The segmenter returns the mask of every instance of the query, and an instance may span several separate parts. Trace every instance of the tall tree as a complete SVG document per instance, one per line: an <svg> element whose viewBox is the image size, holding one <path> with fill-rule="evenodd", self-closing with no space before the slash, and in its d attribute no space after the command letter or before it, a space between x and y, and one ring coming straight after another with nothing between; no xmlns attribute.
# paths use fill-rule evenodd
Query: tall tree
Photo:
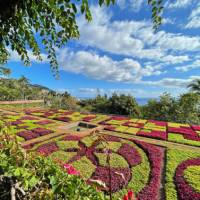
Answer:
<svg viewBox="0 0 200 200"><path fill-rule="evenodd" d="M86 20L91 21L92 17L89 6L88 0L33 0L0 0L0 64L5 64L9 57L8 47L17 52L24 64L29 65L30 63L30 56L29 52L32 52L35 57L39 60L42 60L41 49L38 43L42 43L50 61L51 68L55 75L58 75L58 62L57 62L55 49L60 48L68 42L68 40L80 37L79 36L79 32L77 24L76 17L79 12L77 8L80 8L80 12L85 15ZM151 6L152 10L152 18L154 25L154 29L157 29L161 22L162 0L148 0L148 2ZM97 0L100 6L114 4L116 0Z"/></svg>
<svg viewBox="0 0 200 200"><path fill-rule="evenodd" d="M197 79L195 80L187 86L189 87L188 88L192 89L190 90L198 94L200 94L200 79Z"/></svg>

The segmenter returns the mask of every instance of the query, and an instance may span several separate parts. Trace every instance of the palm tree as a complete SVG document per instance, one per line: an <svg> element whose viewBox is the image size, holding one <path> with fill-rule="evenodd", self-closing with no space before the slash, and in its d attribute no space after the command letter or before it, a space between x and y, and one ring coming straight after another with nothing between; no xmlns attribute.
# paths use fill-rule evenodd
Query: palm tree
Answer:
<svg viewBox="0 0 200 200"><path fill-rule="evenodd" d="M1 64L0 67L0 75L5 76L9 76L11 74L11 70L7 68L2 66Z"/></svg>
<svg viewBox="0 0 200 200"><path fill-rule="evenodd" d="M198 94L200 94L200 79L197 79L195 80L186 87L190 88L190 90Z"/></svg>

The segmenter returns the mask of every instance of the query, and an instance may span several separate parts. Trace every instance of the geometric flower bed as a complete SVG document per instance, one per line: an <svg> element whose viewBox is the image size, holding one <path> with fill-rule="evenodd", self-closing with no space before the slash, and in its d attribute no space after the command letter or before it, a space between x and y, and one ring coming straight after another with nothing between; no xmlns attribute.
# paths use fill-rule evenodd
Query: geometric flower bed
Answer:
<svg viewBox="0 0 200 200"><path fill-rule="evenodd" d="M61 139L50 142L37 147L36 151L46 156L49 156L57 160L62 160L64 163L71 164L80 172L81 176L85 179L88 184L101 183L99 189L107 194L111 191L115 199L122 196L122 193L126 193L128 187L135 188L134 192L139 200L146 199L159 199L160 195L161 179L161 174L163 162L164 152L162 148L153 145L138 141L121 139L117 137L105 135L104 138L104 142L100 142L96 137L90 136L82 138L70 136L67 136ZM110 158L110 168L107 161L107 160L107 154ZM143 171L142 168L149 166L149 170ZM141 178L144 174L145 178ZM138 177L135 177L136 173Z"/></svg>
<svg viewBox="0 0 200 200"><path fill-rule="evenodd" d="M134 135L142 137L147 137L149 138L162 140L185 144L195 146L200 146L200 125L193 125L176 123L159 121L153 120L135 119L126 117L118 116L113 116L98 114L83 113L63 110L61 109L42 109L33 111L29 110L25 110L25 113L29 114L29 116L21 114L21 117L17 116L2 116L2 120L9 122L15 129L18 129L18 132L27 130L28 131L39 127L43 128L52 129L53 123L52 119L68 123L75 122L83 121L94 124L100 125L104 125L105 130L117 132L129 135ZM32 136L29 132L29 137L36 137L37 135ZM47 119L40 119L36 117L42 117ZM45 131L43 134L46 135ZM41 133L38 134L41 136Z"/></svg>
<svg viewBox="0 0 200 200"><path fill-rule="evenodd" d="M15 115L8 114L4 112L1 112L0 115L0 122L2 122L6 124L11 128L12 132L12 134L15 134L19 140L20 141L29 140L43 136L49 134L53 133L55 128L56 128L56 123L51 120L42 120L39 118L34 116L26 115L22 114L24 113L18 113Z"/></svg>
<svg viewBox="0 0 200 200"><path fill-rule="evenodd" d="M65 136L59 139L45 143L36 147L36 151L57 161L61 160L63 163L72 165L80 174L83 179L89 184L97 184L100 190L107 194L111 191L112 193L113 199L121 199L131 188L138 200L151 200L166 199L173 200L184 199L189 200L191 196L195 200L199 199L200 191L199 181L200 163L200 153L189 150L185 150L167 149L167 163L165 163L165 151L163 148L137 140L123 139L110 135L104 135L104 141L100 142L97 137L93 136L82 137L74 136ZM110 158L110 168L107 161L107 160L108 154ZM166 175L164 172L165 166L166 164ZM166 185L164 185L164 179L166 179ZM164 186L165 190L160 189Z"/></svg>
<svg viewBox="0 0 200 200"><path fill-rule="evenodd" d="M176 149L169 143L169 149L139 141L139 136L191 145L196 146L200 146L200 126L196 125L181 124L150 120L133 119L119 116L108 116L104 115L73 112L69 112L65 110L52 110L29 111L29 115L21 113L14 115L0 112L0 120L11 125L12 133L17 135L20 140L29 140L22 146L29 151L36 151L44 156L53 158L60 163L65 164L65 167L72 165L78 172L83 179L89 184L95 184L105 194L112 192L113 199L121 199L129 190L133 191L138 200L154 200L163 199L172 200L185 199L200 200L200 186L199 182L200 172L200 152L197 148L191 147L187 147ZM89 122L89 124L104 125L104 128L110 131L108 136L106 132L102 132L104 141L100 141L97 136L90 136L82 137L78 136L78 131L76 135L68 135L64 133L56 135L51 133L56 132L56 126L63 124L52 119L71 122L82 121ZM122 139L125 136L130 139ZM39 137L41 139L31 140ZM45 116L42 120L40 116ZM69 127L71 126L62 123Z"/></svg>

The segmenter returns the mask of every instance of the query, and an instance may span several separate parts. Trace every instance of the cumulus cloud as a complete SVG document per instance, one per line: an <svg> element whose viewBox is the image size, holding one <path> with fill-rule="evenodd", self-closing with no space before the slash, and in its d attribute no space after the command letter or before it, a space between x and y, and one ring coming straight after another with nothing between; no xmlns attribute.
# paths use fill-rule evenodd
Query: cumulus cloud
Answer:
<svg viewBox="0 0 200 200"><path fill-rule="evenodd" d="M172 2L173 1L169 0L166 5L166 7L171 8L184 8L188 6L193 3L195 3L193 2L197 0L176 0Z"/></svg>
<svg viewBox="0 0 200 200"><path fill-rule="evenodd" d="M185 28L191 29L192 28L199 28L200 26L200 4L198 4L198 5L191 13L188 19L188 23L186 24Z"/></svg>
<svg viewBox="0 0 200 200"><path fill-rule="evenodd" d="M117 61L107 56L100 56L93 52L81 51L73 52L66 48L58 51L58 57L59 63L63 70L74 73L78 74L82 74L90 78L100 80L106 80L108 81L133 83L138 81L142 79L142 78L146 76L159 75L162 73L159 69L159 67L155 67L149 66L142 67L138 61L129 58L125 58L121 60Z"/></svg>
<svg viewBox="0 0 200 200"><path fill-rule="evenodd" d="M164 78L158 81L141 81L141 83L146 85L153 86L158 86L168 88L186 88L188 84L192 82L193 80L198 79L200 78L200 76L190 76L190 77L185 79L175 78Z"/></svg>
<svg viewBox="0 0 200 200"><path fill-rule="evenodd" d="M80 43L85 46L94 47L107 52L119 55L128 56L141 59L148 59L156 61L165 62L170 59L173 60L173 64L183 62L189 60L189 56L185 52L198 51L200 48L200 37L193 37L185 35L172 33L168 33L164 31L160 31L156 33L152 30L152 26L151 22L147 21L123 20L122 21L116 20L112 20L112 14L107 12L105 9L101 9L93 6L92 10L95 20L88 24L82 16L79 18L78 22L81 34ZM179 52L179 56L175 53L178 51Z"/></svg>
<svg viewBox="0 0 200 200"><path fill-rule="evenodd" d="M121 9L125 9L126 8L130 9L134 12L136 12L140 11L141 8L145 1L146 2L145 0L125 0L127 1L123 0L118 0L117 3L117 4Z"/></svg>
<svg viewBox="0 0 200 200"><path fill-rule="evenodd" d="M200 69L200 60L197 60L192 63L187 65L181 66L176 67L175 69L179 71L185 72L189 71L193 69Z"/></svg>
<svg viewBox="0 0 200 200"><path fill-rule="evenodd" d="M27 50L30 61L34 63L46 63L48 62L47 55L42 53L41 55L42 59L42 61L38 60L33 54L30 50ZM8 49L9 55L10 53L9 60L12 62L20 62L21 60L21 58L16 51L12 51L11 49Z"/></svg>

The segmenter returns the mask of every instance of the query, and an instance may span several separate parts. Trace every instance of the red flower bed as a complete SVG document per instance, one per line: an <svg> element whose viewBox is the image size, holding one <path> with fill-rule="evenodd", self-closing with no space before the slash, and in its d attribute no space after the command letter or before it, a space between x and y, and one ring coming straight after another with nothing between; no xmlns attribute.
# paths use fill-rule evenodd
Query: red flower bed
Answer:
<svg viewBox="0 0 200 200"><path fill-rule="evenodd" d="M107 119L102 121L97 124L106 125L107 122L111 120L111 118L109 118Z"/></svg>
<svg viewBox="0 0 200 200"><path fill-rule="evenodd" d="M143 142L139 141L135 141L135 143L139 145L147 154L150 162L151 167L150 178L148 185L147 185L138 193L138 197L137 195L138 200L157 200L159 196L159 191L161 178L162 168L162 164L164 156L164 151L159 147Z"/></svg>
<svg viewBox="0 0 200 200"><path fill-rule="evenodd" d="M58 151L59 148L58 147L55 142L50 142L52 143L48 143L41 146L37 149L37 153L38 152L43 155L46 156L50 155L51 154L56 151Z"/></svg>
<svg viewBox="0 0 200 200"><path fill-rule="evenodd" d="M187 135L191 135L196 134L192 129L184 128L178 128L172 127L168 127L168 132L173 133L177 133Z"/></svg>
<svg viewBox="0 0 200 200"><path fill-rule="evenodd" d="M67 135L69 136L66 136L62 139L60 140L65 140L74 141L78 141L82 138L80 137L71 135Z"/></svg>
<svg viewBox="0 0 200 200"><path fill-rule="evenodd" d="M136 135L141 136L152 138L164 140L167 140L167 133L163 131L159 131L151 130L150 134L149 132L141 131L143 130L139 131L140 132L136 133Z"/></svg>
<svg viewBox="0 0 200 200"><path fill-rule="evenodd" d="M38 118L31 116L23 116L23 118L22 116L20 120L38 120Z"/></svg>
<svg viewBox="0 0 200 200"><path fill-rule="evenodd" d="M120 142L121 141L118 137L109 135L104 135L104 137L106 140L107 141L116 142Z"/></svg>
<svg viewBox="0 0 200 200"><path fill-rule="evenodd" d="M139 128L143 128L144 126L144 124L142 123L136 123L130 122L126 122L121 125L130 127Z"/></svg>
<svg viewBox="0 0 200 200"><path fill-rule="evenodd" d="M148 120L148 122L153 123L157 126L167 126L167 122L160 121L152 120Z"/></svg>
<svg viewBox="0 0 200 200"><path fill-rule="evenodd" d="M200 131L200 126L196 125L193 125L191 126L193 130L198 131Z"/></svg>
<svg viewBox="0 0 200 200"><path fill-rule="evenodd" d="M108 167L104 167L98 166L95 171L93 175L91 177L88 181L88 183L93 183L90 179L95 180L99 180L106 184L106 188L102 188L102 190L108 192L110 187L110 176L111 178L111 192L116 192L118 191L128 184L128 183L131 178L131 172L129 168L111 168L110 171ZM121 173L122 175L122 176L120 175ZM124 179L122 177L123 175Z"/></svg>
<svg viewBox="0 0 200 200"><path fill-rule="evenodd" d="M47 112L45 113L40 115L40 117L48 118L49 117L53 115L53 113L49 113Z"/></svg>
<svg viewBox="0 0 200 200"><path fill-rule="evenodd" d="M196 165L200 165L200 158L196 158L198 159L193 159L187 160L183 162L177 167L175 175L175 181L178 193L179 199L182 200L199 200L200 198L200 193L199 193L192 188L186 181L184 177L184 171L187 167Z"/></svg>
<svg viewBox="0 0 200 200"><path fill-rule="evenodd" d="M48 129L42 128L37 128L30 130L33 131L35 133L39 134L41 136L49 134L55 132L53 131Z"/></svg>
<svg viewBox="0 0 200 200"><path fill-rule="evenodd" d="M70 120L70 118L66 117L56 117L52 119L57 120L65 122L69 122Z"/></svg>
<svg viewBox="0 0 200 200"><path fill-rule="evenodd" d="M52 121L48 120L43 120L41 121L35 122L35 124L44 125L54 123Z"/></svg>
<svg viewBox="0 0 200 200"><path fill-rule="evenodd" d="M18 132L17 135L18 136L24 138L25 140L29 140L39 137L40 135L31 131L20 131L22 132Z"/></svg>
<svg viewBox="0 0 200 200"><path fill-rule="evenodd" d="M200 141L200 137L197 133L196 135L184 135L184 138L190 140Z"/></svg>
<svg viewBox="0 0 200 200"><path fill-rule="evenodd" d="M110 120L117 120L118 121L129 120L131 118L119 116L112 116Z"/></svg>
<svg viewBox="0 0 200 200"><path fill-rule="evenodd" d="M104 127L104 130L115 131L115 127L111 126L112 125L108 125Z"/></svg>
<svg viewBox="0 0 200 200"><path fill-rule="evenodd" d="M16 129L26 129L30 127L27 126L17 126Z"/></svg>
<svg viewBox="0 0 200 200"><path fill-rule="evenodd" d="M86 116L88 117L84 117L83 120L83 121L88 122L89 122L97 117L95 116Z"/></svg>
<svg viewBox="0 0 200 200"><path fill-rule="evenodd" d="M118 153L126 159L129 164L130 167L136 166L136 165L140 164L142 159L141 158L140 154L139 153L135 148L128 144L123 144L118 151Z"/></svg>
<svg viewBox="0 0 200 200"><path fill-rule="evenodd" d="M23 124L23 122L19 120L17 120L10 123L10 124L15 126L16 125Z"/></svg>
<svg viewBox="0 0 200 200"><path fill-rule="evenodd" d="M198 141L200 141L200 137L199 136L196 132L191 129L179 128L170 128L172 127L168 128L168 132L173 133L182 134L185 139L193 140Z"/></svg>

